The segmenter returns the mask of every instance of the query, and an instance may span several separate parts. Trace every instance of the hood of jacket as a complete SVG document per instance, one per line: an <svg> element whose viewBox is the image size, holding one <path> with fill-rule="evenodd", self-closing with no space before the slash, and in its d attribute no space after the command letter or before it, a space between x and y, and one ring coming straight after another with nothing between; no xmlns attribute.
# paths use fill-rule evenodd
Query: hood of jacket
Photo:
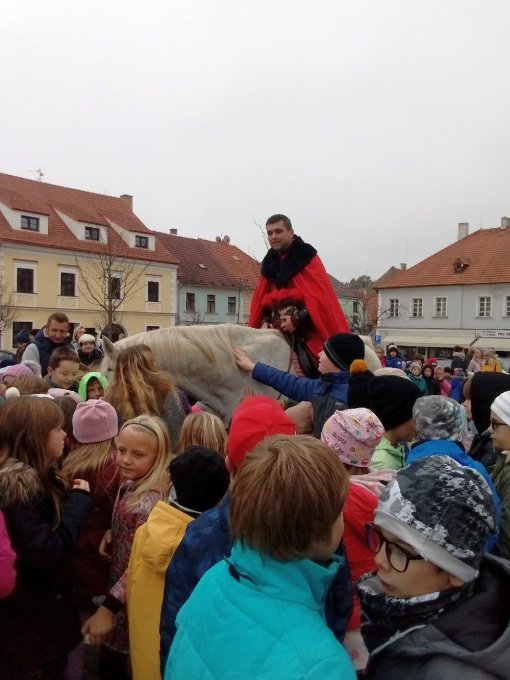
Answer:
<svg viewBox="0 0 510 680"><path fill-rule="evenodd" d="M78 394L84 402L87 400L87 385L91 379L96 379L106 392L109 384L107 379L102 373L98 372L90 372L86 373L80 381L78 390Z"/></svg>
<svg viewBox="0 0 510 680"><path fill-rule="evenodd" d="M8 458L0 468L0 509L8 507L14 504L23 504L36 496L43 491L41 485L38 475L33 468L14 458Z"/></svg>
<svg viewBox="0 0 510 680"><path fill-rule="evenodd" d="M419 628L401 632L400 636L378 649L371 661L377 663L377 656L382 653L390 663L392 657L401 662L407 658L411 664L435 657L440 657L444 660L445 668L449 658L492 674L497 678L508 677L508 669L510 665L510 601L507 595L510 588L510 562L487 554L482 561L480 572L471 597L445 611L432 623Z"/></svg>

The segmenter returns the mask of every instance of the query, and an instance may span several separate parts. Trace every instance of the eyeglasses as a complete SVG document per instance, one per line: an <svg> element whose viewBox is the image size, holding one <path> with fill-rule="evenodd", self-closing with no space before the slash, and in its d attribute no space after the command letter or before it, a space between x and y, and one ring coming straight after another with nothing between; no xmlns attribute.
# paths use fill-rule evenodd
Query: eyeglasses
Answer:
<svg viewBox="0 0 510 680"><path fill-rule="evenodd" d="M411 554L399 545L386 539L378 527L372 523L366 523L366 538L369 549L375 554L379 553L383 545L385 546L385 553L389 563L395 571L402 573L406 571L411 561L420 560L425 559L421 556Z"/></svg>
<svg viewBox="0 0 510 680"><path fill-rule="evenodd" d="M496 431L499 427L504 426L510 427L505 423L496 421L495 421L492 419L490 419L490 424L493 430Z"/></svg>

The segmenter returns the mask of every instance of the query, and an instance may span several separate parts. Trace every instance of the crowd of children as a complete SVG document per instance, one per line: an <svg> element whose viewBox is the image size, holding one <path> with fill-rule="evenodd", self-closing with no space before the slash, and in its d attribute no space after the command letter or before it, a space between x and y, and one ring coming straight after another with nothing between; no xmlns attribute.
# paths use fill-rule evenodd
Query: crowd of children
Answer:
<svg viewBox="0 0 510 680"><path fill-rule="evenodd" d="M407 377L397 347L390 348L381 374L372 375L364 362L364 345L358 336L342 332L327 339L320 357L318 379L294 377L252 360L239 347L232 350L239 368L290 398L311 401L311 434L298 434L304 422L269 396L246 396L227 425L208 411L192 412L187 398L157 366L149 347L136 344L120 353L111 383L91 365L84 368L80 351L91 354L87 333L49 353L45 378L35 375L31 364L17 364L3 371L0 421L0 678L38 680L84 680L86 667L98 680L167 680L271 678L401 680L506 678L510 659L510 486L510 375L476 370L468 380L454 373L450 380L436 365L413 363ZM452 398L455 376L460 378L461 398Z"/></svg>

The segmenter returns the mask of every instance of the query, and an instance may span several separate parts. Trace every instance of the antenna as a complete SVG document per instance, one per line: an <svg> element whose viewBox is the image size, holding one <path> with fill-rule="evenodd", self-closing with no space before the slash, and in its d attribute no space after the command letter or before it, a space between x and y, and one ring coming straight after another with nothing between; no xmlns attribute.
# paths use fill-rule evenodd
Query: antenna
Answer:
<svg viewBox="0 0 510 680"><path fill-rule="evenodd" d="M40 182L42 181L42 177L45 176L45 173L43 168L39 167L37 169L31 170L28 172L35 173L38 175L38 181Z"/></svg>

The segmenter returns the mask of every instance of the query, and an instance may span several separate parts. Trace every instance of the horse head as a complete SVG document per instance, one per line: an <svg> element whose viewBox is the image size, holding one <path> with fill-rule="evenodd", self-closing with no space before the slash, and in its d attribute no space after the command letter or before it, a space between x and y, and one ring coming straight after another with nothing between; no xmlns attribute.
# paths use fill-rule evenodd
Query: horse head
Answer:
<svg viewBox="0 0 510 680"><path fill-rule="evenodd" d="M97 370L106 376L110 384L113 379L117 359L120 351L105 335L102 339L102 348L104 356Z"/></svg>

